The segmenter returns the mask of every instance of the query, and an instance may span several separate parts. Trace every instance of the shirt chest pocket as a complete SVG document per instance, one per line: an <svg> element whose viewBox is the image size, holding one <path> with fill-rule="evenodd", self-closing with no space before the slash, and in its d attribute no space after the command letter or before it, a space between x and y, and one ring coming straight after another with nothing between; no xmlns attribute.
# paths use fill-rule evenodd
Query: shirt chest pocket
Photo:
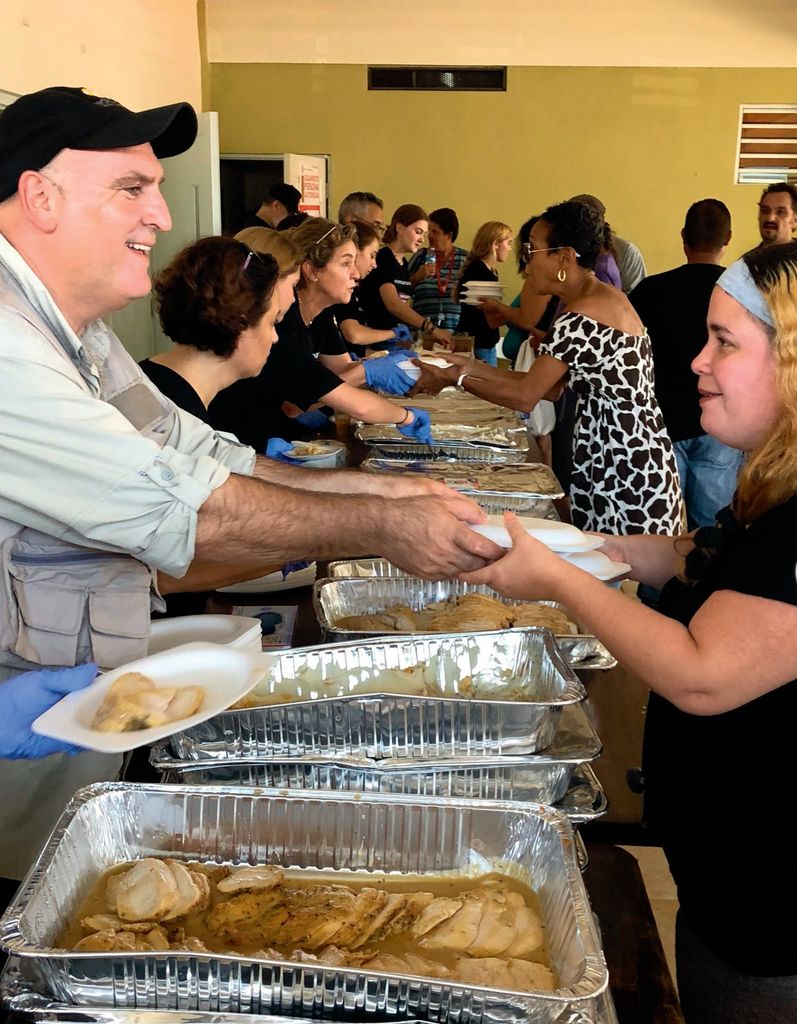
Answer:
<svg viewBox="0 0 797 1024"><path fill-rule="evenodd" d="M16 658L33 665L63 666L93 660L102 668L110 668L146 655L149 634L151 574L147 567L132 559L95 552L76 551L61 554L13 552L7 563L10 606L4 620L3 646Z"/></svg>

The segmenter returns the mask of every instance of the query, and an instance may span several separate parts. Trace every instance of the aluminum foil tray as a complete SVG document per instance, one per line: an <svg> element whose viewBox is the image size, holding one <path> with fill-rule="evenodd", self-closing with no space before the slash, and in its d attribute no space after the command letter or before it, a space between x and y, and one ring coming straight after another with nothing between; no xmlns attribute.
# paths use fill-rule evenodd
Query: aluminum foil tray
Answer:
<svg viewBox="0 0 797 1024"><path fill-rule="evenodd" d="M477 585L455 580L425 581L413 576L390 575L394 567L380 559L360 559L332 563L337 574L342 574L342 567L349 566L356 570L358 578L328 577L315 582L313 592L313 603L325 639L331 642L396 634L377 631L353 631L335 626L335 621L344 616L378 613L391 606L404 605L418 611L433 602L468 593L480 593L501 599L510 605L526 603L504 598L486 585ZM558 634L555 641L568 663L579 670L601 670L615 667L617 661L594 635L581 631L576 634ZM563 608L555 602L538 602L552 607ZM373 578L367 578L366 574L369 568L374 568Z"/></svg>
<svg viewBox="0 0 797 1024"><path fill-rule="evenodd" d="M607 812L608 803L594 772L587 766L575 768L568 764L542 766L499 763L422 767L384 770L377 761L371 768L345 764L296 761L269 762L246 759L208 764L172 759L164 748L154 748L151 756L152 764L160 771L162 783L186 785L240 785L295 790L391 793L405 793L413 796L473 799L495 799L526 803L543 803L565 814L574 826L595 820ZM569 777L564 793L557 796L559 779ZM553 794L548 791L548 784L555 785Z"/></svg>
<svg viewBox="0 0 797 1024"><path fill-rule="evenodd" d="M410 457L415 461L436 461L515 464L522 463L527 454L527 450L481 445L464 445L456 447L448 444L444 445L414 446L411 450L406 445L385 442L374 444L372 450L378 457L387 459L394 458L405 460Z"/></svg>
<svg viewBox="0 0 797 1024"><path fill-rule="evenodd" d="M502 470L508 470L509 479L493 480L494 474L489 467L464 467L455 463L421 461L410 457L385 459L371 452L361 464L361 469L368 472L429 475L462 492L478 498L492 497L497 499L552 500L564 496L561 485L551 470L543 464L530 462L503 466ZM465 474L472 475L470 480Z"/></svg>
<svg viewBox="0 0 797 1024"><path fill-rule="evenodd" d="M600 786L589 765L599 754L602 746L581 703L564 707L557 719L556 733L544 754L496 758L444 759L372 759L360 757L323 757L312 754L288 760L281 758L242 758L216 763L174 759L165 743L153 748L149 761L163 776L164 783L270 786L275 788L395 793L425 796L495 799L554 804L576 824L605 814L606 802Z"/></svg>
<svg viewBox="0 0 797 1024"><path fill-rule="evenodd" d="M55 1001L45 994L40 994L22 975L19 958L11 958L0 979L0 1014L6 1013L10 1019L23 1024L210 1024L207 1013L176 1010L129 1010L113 1007L78 1007ZM598 999L595 1013L577 1010L566 1010L556 1024L618 1024L610 993L608 989ZM212 1024L288 1024L312 1024L307 1018L288 1018L266 1014L213 1013ZM427 1024L418 1020L403 1020L401 1024Z"/></svg>
<svg viewBox="0 0 797 1024"><path fill-rule="evenodd" d="M512 450L518 453L529 449L527 429L518 420L502 420L481 425L448 423L437 425L433 422L431 426L434 447L458 448L462 446L486 447ZM405 452L429 446L423 442L403 436L393 424L363 424L355 430L355 436L366 445L392 444L404 448Z"/></svg>
<svg viewBox="0 0 797 1024"><path fill-rule="evenodd" d="M563 815L539 805L383 796L267 791L246 788L130 785L104 783L82 789L70 803L38 860L0 922L0 943L10 954L26 959L53 999L80 1005L225 1013L284 1014L325 1019L364 1020L421 1018L448 1024L485 1024L496 1021L559 1024L568 1008L595 1014L609 979L575 854L572 828ZM528 994L420 978L280 960L255 960L237 955L176 952L93 953L58 950L53 944L102 872L115 863L154 855L226 864L275 863L287 868L368 873L433 874L453 872L475 878L496 869L533 887L547 928L549 953L560 987L551 994Z"/></svg>
<svg viewBox="0 0 797 1024"><path fill-rule="evenodd" d="M352 754L370 757L446 757L533 753L545 749L554 735L558 710L584 698L585 690L559 652L549 631L533 629L472 634L444 634L383 638L284 651L272 656L272 668L259 685L267 693L287 679L373 681L381 671L405 670L424 665L446 695L442 697L399 696L374 693L300 701L223 712L205 722L170 737L171 750L181 760L208 760L241 757ZM525 680L533 692L534 700L464 699L458 695L459 682L467 676L485 693L504 692L507 678Z"/></svg>

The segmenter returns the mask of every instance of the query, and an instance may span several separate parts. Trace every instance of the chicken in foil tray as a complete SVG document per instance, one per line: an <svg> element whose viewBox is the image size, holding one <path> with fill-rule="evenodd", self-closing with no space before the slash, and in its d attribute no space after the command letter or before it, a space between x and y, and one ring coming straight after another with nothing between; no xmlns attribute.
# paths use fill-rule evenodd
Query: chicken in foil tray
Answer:
<svg viewBox="0 0 797 1024"><path fill-rule="evenodd" d="M152 857L114 868L102 877L61 939L62 947L85 951L159 951L174 950L241 955L261 959L309 962L486 985L520 991L555 991L556 979L551 970L544 925L533 890L510 878L495 873L478 879L447 875L390 876L346 874L344 884L336 872L287 872L277 866L249 866L236 869Z"/></svg>
<svg viewBox="0 0 797 1024"><path fill-rule="evenodd" d="M578 628L561 609L536 603L509 604L485 594L469 593L444 600L431 602L421 609L415 610L405 605L387 607L384 611L339 617L334 622L335 628L356 632L384 631L402 633L451 633L475 630L495 630L516 627L540 626L549 628L556 635L577 635Z"/></svg>
<svg viewBox="0 0 797 1024"><path fill-rule="evenodd" d="M434 444L456 443L474 443L504 447L528 448L526 429L515 420L500 419L488 424L460 424L441 423L434 420L431 424L431 433ZM375 444L380 441L393 443L397 442L408 443L407 438L402 436L393 424L369 424L359 427L356 433L358 438L366 443Z"/></svg>

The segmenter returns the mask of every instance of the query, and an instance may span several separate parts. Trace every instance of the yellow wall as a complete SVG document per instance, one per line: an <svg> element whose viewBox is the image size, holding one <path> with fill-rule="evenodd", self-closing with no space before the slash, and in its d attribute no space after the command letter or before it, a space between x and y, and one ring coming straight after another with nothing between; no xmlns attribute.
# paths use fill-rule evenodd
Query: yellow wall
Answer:
<svg viewBox="0 0 797 1024"><path fill-rule="evenodd" d="M0 89L14 93L23 93L58 84L83 86L96 93L113 97L134 109L188 99L200 109L202 96L196 0L79 0L3 0L0 21Z"/></svg>
<svg viewBox="0 0 797 1024"><path fill-rule="evenodd" d="M710 196L723 200L731 209L735 235L729 257L758 242L755 207L760 188L732 183L740 103L780 103L797 101L797 69L510 68L505 94L367 92L365 66L304 64L210 64L211 106L220 113L221 153L319 152L331 154L331 210L352 189L369 189L384 197L388 214L400 203L415 202L429 209L443 205L455 207L462 223L461 244L467 247L478 224L488 219L501 219L516 227L528 216L577 192L592 192L606 202L608 218L619 235L636 241L654 273L680 262L679 232L687 206L694 200ZM507 266L502 276L509 284L513 275Z"/></svg>

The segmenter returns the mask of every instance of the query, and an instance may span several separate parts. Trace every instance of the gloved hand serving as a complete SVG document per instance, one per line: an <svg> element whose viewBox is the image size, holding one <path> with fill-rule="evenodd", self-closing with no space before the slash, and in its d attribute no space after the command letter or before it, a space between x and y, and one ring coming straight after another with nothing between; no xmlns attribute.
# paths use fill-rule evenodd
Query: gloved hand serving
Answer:
<svg viewBox="0 0 797 1024"><path fill-rule="evenodd" d="M291 450L293 446L292 442L288 442L281 438L270 438L267 443L265 454L269 458L292 465L303 465L300 461L291 458L284 453Z"/></svg>
<svg viewBox="0 0 797 1024"><path fill-rule="evenodd" d="M78 666L58 669L45 669L23 673L0 684L0 712L3 724L0 730L0 759L30 759L43 758L56 753L76 754L83 749L51 738L37 735L31 731L31 724L64 696L87 686L96 677L98 670L96 664L89 663Z"/></svg>
<svg viewBox="0 0 797 1024"><path fill-rule="evenodd" d="M297 422L309 429L318 430L326 429L330 427L330 421L329 417L319 410L311 410L295 416Z"/></svg>
<svg viewBox="0 0 797 1024"><path fill-rule="evenodd" d="M415 380L396 364L410 359L407 350L401 349L382 357L366 359L363 364L367 386L395 395L404 395L414 386Z"/></svg>
<svg viewBox="0 0 797 1024"><path fill-rule="evenodd" d="M401 425L396 424L398 430L402 435L419 441L425 444L433 444L433 439L431 431L431 421L429 413L427 411L414 407L404 407L414 415L412 421Z"/></svg>
<svg viewBox="0 0 797 1024"><path fill-rule="evenodd" d="M398 324L393 330L393 337L398 342L410 342L412 338L412 334L410 328L405 324Z"/></svg>

